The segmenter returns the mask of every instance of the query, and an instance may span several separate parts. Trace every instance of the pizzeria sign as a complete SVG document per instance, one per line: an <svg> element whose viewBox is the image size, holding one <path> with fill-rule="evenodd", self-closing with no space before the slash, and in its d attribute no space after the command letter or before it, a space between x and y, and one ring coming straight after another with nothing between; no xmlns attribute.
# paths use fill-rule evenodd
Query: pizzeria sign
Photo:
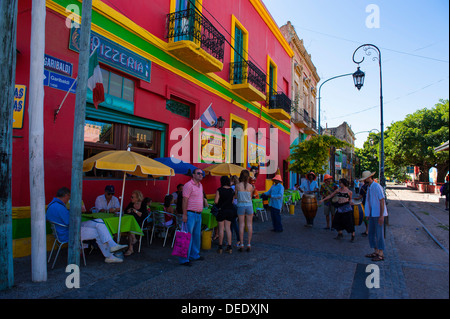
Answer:
<svg viewBox="0 0 450 319"><path fill-rule="evenodd" d="M91 30L90 39L90 53L92 53L95 47L97 49L99 62L103 63L111 67L133 76L141 79L150 83L150 77L151 61L112 41L92 31ZM69 48L74 51L79 52L80 28L71 28Z"/></svg>

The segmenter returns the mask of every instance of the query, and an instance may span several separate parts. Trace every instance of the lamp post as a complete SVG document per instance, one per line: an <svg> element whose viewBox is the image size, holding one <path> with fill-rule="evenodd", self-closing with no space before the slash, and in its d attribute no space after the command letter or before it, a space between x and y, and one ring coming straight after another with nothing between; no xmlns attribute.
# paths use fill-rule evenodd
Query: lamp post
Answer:
<svg viewBox="0 0 450 319"><path fill-rule="evenodd" d="M378 57L375 56L371 58L373 61L378 60L379 67L380 89L380 139L380 170L379 174L380 178L380 184L384 189L386 185L385 181L384 170L384 133L383 110L383 105L382 82L382 74L381 57L381 53L378 47L372 44L365 44L360 46L354 51L352 58L354 63L358 65L357 71L353 75L354 82L356 89L360 90L364 83L364 79L365 75L363 71L361 71L359 65L364 61L364 57L359 61L355 61L355 55L358 50L362 48L367 56L371 56L373 50L378 53Z"/></svg>
<svg viewBox="0 0 450 319"><path fill-rule="evenodd" d="M319 134L320 136L322 132L321 127L320 113L321 109L321 87L327 82L331 80L345 76L352 75L352 73L347 73L349 74L346 74L335 76L326 80L319 86L318 95L318 120L319 130Z"/></svg>

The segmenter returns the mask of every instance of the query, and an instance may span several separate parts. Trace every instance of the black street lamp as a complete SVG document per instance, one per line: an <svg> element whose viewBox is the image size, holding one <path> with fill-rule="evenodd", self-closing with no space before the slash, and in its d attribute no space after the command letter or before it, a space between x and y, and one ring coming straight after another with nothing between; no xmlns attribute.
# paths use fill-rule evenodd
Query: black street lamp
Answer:
<svg viewBox="0 0 450 319"><path fill-rule="evenodd" d="M365 73L359 69L359 65L364 61L364 57L362 57L361 61L356 61L355 56L356 52L362 47L367 56L371 56L372 50L378 52L378 57L373 57L372 59L373 61L378 60L379 67L380 89L380 138L380 184L384 189L386 185L385 181L384 170L384 133L383 110L383 105L382 82L381 52L378 47L372 44L365 44L360 46L354 51L352 59L354 63L358 65L357 71L353 75L355 86L359 89L363 86Z"/></svg>
<svg viewBox="0 0 450 319"><path fill-rule="evenodd" d="M359 91L360 90L364 83L365 73L362 71L361 71L359 66L358 65L357 71L352 75L353 77L354 83L356 88L357 87Z"/></svg>

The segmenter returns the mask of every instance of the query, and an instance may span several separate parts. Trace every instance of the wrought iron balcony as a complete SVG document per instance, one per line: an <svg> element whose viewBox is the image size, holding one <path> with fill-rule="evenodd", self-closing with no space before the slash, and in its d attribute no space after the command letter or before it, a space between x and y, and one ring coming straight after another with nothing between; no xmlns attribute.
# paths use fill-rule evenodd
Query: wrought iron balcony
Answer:
<svg viewBox="0 0 450 319"><path fill-rule="evenodd" d="M239 94L252 101L260 101L265 100L266 88L266 74L250 61L241 61L239 62L230 63L230 82L234 91Z"/></svg>
<svg viewBox="0 0 450 319"><path fill-rule="evenodd" d="M211 23L211 22L194 8L168 14L166 18L166 38L169 39L169 51L198 70L204 72L216 72L222 70L224 56L225 38ZM199 52L201 48L203 52Z"/></svg>
<svg viewBox="0 0 450 319"><path fill-rule="evenodd" d="M284 120L288 120L290 119L291 107L291 100L282 92L276 92L271 95L269 99L269 114L278 119Z"/></svg>

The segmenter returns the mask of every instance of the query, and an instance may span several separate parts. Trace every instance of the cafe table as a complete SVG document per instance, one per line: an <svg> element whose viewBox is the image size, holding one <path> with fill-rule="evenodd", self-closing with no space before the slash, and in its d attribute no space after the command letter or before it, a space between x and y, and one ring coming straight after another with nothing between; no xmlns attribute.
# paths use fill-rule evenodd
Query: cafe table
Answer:
<svg viewBox="0 0 450 319"><path fill-rule="evenodd" d="M289 191L285 191L285 194L291 195L292 197L292 201L296 203L296 202L300 200L301 198L300 192L297 190L287 190Z"/></svg>
<svg viewBox="0 0 450 319"><path fill-rule="evenodd" d="M82 214L81 222L96 219L101 219L103 220L111 235L117 234L118 230L119 221L119 217L112 213L94 213L90 214ZM121 225L120 229L122 233L130 232L131 233L142 236L144 235L141 229L133 215L124 214L121 219Z"/></svg>
<svg viewBox="0 0 450 319"><path fill-rule="evenodd" d="M203 209L202 214L202 225L205 225L208 229L212 229L218 226L217 222L216 217L210 212L211 210L211 206Z"/></svg>

